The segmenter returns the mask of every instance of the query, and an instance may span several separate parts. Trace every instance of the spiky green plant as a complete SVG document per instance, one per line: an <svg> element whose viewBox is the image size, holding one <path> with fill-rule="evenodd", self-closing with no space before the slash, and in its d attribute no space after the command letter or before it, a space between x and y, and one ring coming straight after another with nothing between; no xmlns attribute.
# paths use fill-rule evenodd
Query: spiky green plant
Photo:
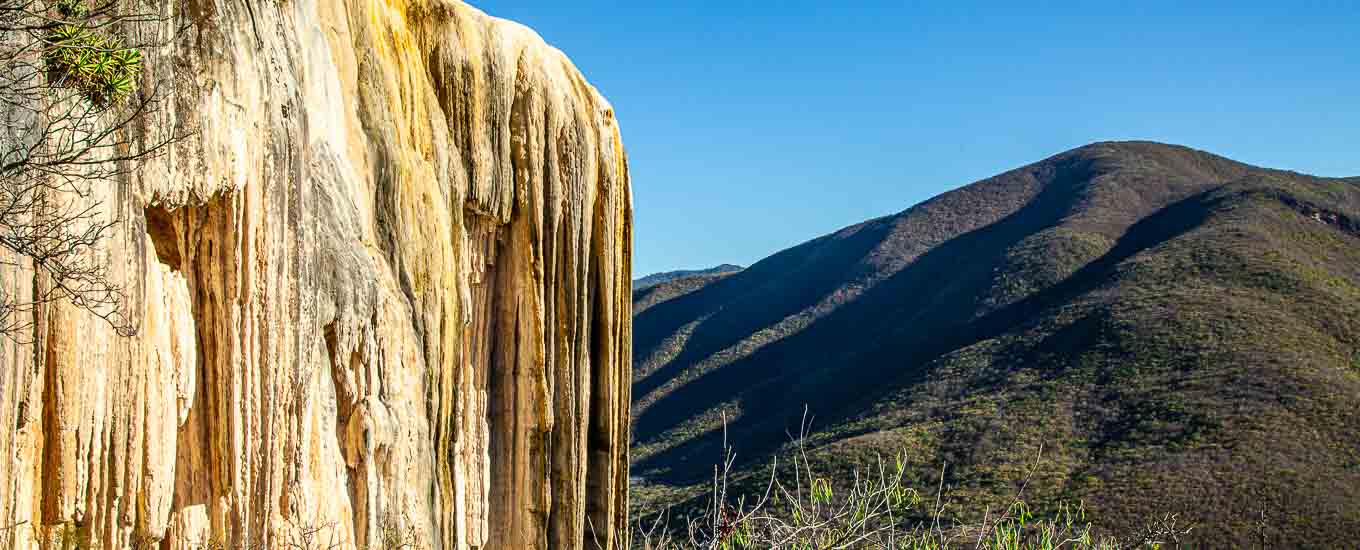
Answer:
<svg viewBox="0 0 1360 550"><path fill-rule="evenodd" d="M55 81L80 90L93 101L106 105L115 105L130 96L142 67L142 55L138 49L125 46L121 39L110 37L85 27L76 22L57 25L48 33L45 59ZM84 2L79 0L63 0L54 7L63 18L78 20L88 12Z"/></svg>

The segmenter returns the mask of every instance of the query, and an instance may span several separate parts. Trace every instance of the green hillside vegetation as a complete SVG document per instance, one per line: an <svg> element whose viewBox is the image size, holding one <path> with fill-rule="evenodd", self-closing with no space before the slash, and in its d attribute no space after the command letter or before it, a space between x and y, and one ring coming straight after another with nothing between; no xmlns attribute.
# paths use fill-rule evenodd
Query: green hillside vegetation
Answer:
<svg viewBox="0 0 1360 550"><path fill-rule="evenodd" d="M944 522L968 523L1013 497L1038 456L1025 499L1039 515L1050 514L1066 503L1083 502L1099 530L1118 535L1138 531L1146 518L1170 512L1195 524L1196 541L1217 546L1258 544L1262 522L1272 545L1329 546L1360 530L1360 179L1327 179L1249 166L1187 148L1139 142L1093 144L948 193L894 216L867 222L776 254L744 271L640 310L635 317L635 471L639 508L654 508L692 495L721 452L721 419L725 413L741 472L756 472L785 448L806 404L816 418L809 459L826 470L847 472L905 450L913 486L946 485Z"/></svg>

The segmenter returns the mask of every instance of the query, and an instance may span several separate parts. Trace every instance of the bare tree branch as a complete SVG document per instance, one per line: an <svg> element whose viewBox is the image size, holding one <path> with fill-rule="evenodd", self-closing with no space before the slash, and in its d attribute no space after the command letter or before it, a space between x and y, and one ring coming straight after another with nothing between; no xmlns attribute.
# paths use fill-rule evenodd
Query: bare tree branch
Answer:
<svg viewBox="0 0 1360 550"><path fill-rule="evenodd" d="M166 94L160 85L147 85L140 48L161 45L157 43L125 44L137 27L161 25L169 20L148 3L120 0L0 0L0 189L0 247L10 254L0 256L0 264L20 267L32 273L36 282L30 296L0 290L0 334L15 340L26 341L37 308L58 301L67 302L107 322L119 335L133 335L137 328L126 310L124 291L112 278L104 243L124 221L103 208L104 187L116 185L185 136L176 134L146 142L140 126L164 103ZM112 67L123 71L103 81L107 89L90 84ZM133 74L141 84L126 81ZM81 61L70 65L68 58Z"/></svg>

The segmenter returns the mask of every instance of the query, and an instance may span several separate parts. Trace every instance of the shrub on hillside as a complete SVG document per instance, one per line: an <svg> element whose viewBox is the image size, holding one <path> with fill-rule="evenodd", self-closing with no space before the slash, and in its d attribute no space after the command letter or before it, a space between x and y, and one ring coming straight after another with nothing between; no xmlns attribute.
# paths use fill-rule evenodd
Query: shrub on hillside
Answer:
<svg viewBox="0 0 1360 550"><path fill-rule="evenodd" d="M646 550L829 550L836 549L937 550L969 548L991 550L1096 550L1177 548L1190 531L1174 514L1148 519L1143 533L1128 540L1096 535L1082 505L1060 505L1057 513L1038 518L1023 501L1024 485L1005 510L985 510L982 521L971 525L946 525L943 521L944 484L924 492L904 483L908 466L903 453L889 461L880 459L874 468L853 471L847 478L836 479L814 468L799 437L784 469L774 464L759 494L733 490L732 476L734 455L724 441L725 457L715 468L709 493L699 511L678 519L665 512L637 519L632 536L634 548Z"/></svg>

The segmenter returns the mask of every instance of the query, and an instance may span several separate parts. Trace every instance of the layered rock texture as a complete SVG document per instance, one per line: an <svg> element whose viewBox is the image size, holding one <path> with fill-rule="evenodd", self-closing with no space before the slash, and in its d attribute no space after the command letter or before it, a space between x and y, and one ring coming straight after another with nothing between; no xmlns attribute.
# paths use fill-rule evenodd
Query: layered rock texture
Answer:
<svg viewBox="0 0 1360 550"><path fill-rule="evenodd" d="M311 530L325 543L379 547L382 532L412 533L428 548L619 548L626 509L630 344L631 202L626 161L613 110L565 57L530 30L449 0L201 0L164 6L169 22L136 31L166 40L177 26L187 28L168 45L149 51L142 88L173 92L144 131L149 140L179 132L190 136L128 178L99 189L119 229L106 250L138 333L121 339L106 323L66 304L40 310L29 342L6 341L0 354L0 528L0 546L30 548L66 529L109 549L153 540L161 548L195 548L207 542L279 546ZM0 283L11 293L31 292L35 278L21 269L7 268Z"/></svg>

